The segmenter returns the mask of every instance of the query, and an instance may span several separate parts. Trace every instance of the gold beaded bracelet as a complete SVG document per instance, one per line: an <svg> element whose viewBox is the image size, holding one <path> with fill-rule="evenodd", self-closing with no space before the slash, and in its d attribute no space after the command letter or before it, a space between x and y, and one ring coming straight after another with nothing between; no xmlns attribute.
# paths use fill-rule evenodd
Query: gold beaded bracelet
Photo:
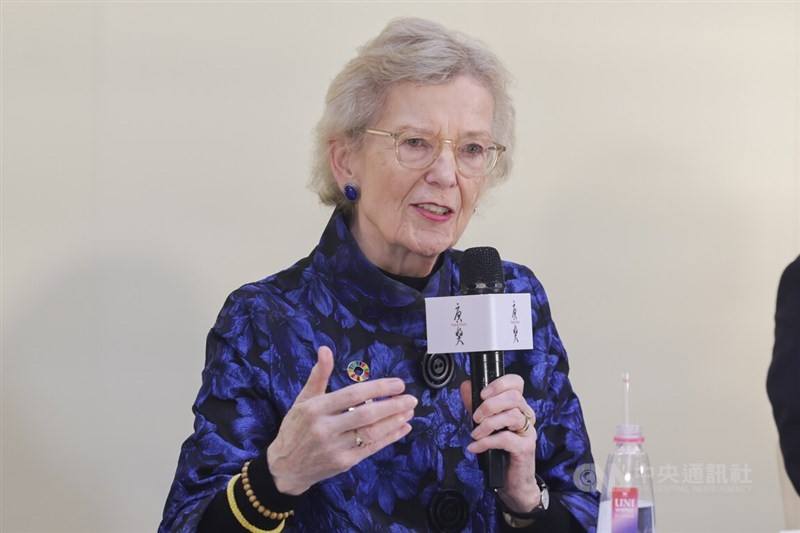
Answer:
<svg viewBox="0 0 800 533"><path fill-rule="evenodd" d="M267 530L261 529L250 523L244 516L239 509L235 499L234 488L236 482L241 476L241 474L237 474L231 478L227 486L227 499L231 510L234 516L241 526L249 532L252 533L280 533L283 529L285 524L285 520L282 520L278 526L271 530Z"/></svg>
<svg viewBox="0 0 800 533"><path fill-rule="evenodd" d="M255 509L264 517L274 520L283 520L294 515L294 511L290 510L285 512L280 512L272 511L263 506L254 493L249 480L248 473L249 465L251 461L247 461L242 468L241 475L246 496L247 496L253 507Z"/></svg>

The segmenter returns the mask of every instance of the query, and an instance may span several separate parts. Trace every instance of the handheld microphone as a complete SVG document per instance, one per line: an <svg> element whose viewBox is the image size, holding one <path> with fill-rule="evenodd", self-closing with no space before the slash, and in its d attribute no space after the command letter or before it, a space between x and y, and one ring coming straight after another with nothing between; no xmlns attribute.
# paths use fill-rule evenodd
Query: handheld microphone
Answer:
<svg viewBox="0 0 800 533"><path fill-rule="evenodd" d="M462 295L496 294L505 292L505 283L501 260L497 250L491 247L476 247L465 250L460 266L461 278L460 288ZM503 351L495 350L492 351L469 352L470 357L473 413L483 403L479 392L492 381L504 375ZM491 449L479 454L478 459L489 488L496 489L504 487L507 458L507 451Z"/></svg>

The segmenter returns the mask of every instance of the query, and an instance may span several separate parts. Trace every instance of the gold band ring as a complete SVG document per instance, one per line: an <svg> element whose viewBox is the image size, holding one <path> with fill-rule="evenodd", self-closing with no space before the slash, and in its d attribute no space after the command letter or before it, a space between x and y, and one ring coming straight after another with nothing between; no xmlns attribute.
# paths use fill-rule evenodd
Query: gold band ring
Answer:
<svg viewBox="0 0 800 533"><path fill-rule="evenodd" d="M365 441L360 437L358 433L358 429L354 429L354 434L355 446L359 448L363 447L365 445Z"/></svg>
<svg viewBox="0 0 800 533"><path fill-rule="evenodd" d="M520 408L518 408L523 416L525 417L525 422L524 426L520 429L513 431L518 435L522 436L526 435L528 430L531 426L532 418Z"/></svg>

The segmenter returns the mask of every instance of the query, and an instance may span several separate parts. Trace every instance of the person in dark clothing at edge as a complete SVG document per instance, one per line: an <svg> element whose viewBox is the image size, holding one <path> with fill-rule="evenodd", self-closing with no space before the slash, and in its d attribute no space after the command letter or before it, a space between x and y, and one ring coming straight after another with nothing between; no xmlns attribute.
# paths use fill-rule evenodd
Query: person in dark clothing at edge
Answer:
<svg viewBox="0 0 800 533"><path fill-rule="evenodd" d="M453 378L441 389L427 386L419 365L426 353L424 298L458 294L461 252L453 249L486 191L504 180L510 171L514 142L514 109L507 90L508 74L496 56L477 40L420 18L394 19L349 62L330 85L317 134L312 186L334 213L312 253L282 272L240 287L229 296L209 334L201 387L194 406L194 432L184 443L158 532L321 531L498 531L563 532L594 531L599 503L593 477L584 475L594 464L580 403L568 379L569 365L542 286L528 267L503 261L507 292L531 294L533 349L505 352L505 374L483 389L481 405L472 416L468 358L455 357ZM496 491L487 489L476 455L490 448L508 451L505 487Z"/></svg>
<svg viewBox="0 0 800 533"><path fill-rule="evenodd" d="M775 318L775 338L772 361L768 371L767 390L778 430L781 449L787 474L796 492L800 495L800 394L798 390L800 383L800 256L783 271L779 285Z"/></svg>

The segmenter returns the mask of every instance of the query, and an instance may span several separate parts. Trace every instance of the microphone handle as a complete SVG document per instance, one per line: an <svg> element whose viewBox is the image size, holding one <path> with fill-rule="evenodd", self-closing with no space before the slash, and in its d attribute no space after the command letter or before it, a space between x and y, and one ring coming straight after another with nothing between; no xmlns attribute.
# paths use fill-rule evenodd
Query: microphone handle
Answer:
<svg viewBox="0 0 800 533"><path fill-rule="evenodd" d="M473 415L482 402L480 392L492 381L504 375L503 351L491 351L489 352L470 352ZM503 450L490 449L478 455L479 464L486 478L487 486L492 489L504 488L507 457L507 452Z"/></svg>

